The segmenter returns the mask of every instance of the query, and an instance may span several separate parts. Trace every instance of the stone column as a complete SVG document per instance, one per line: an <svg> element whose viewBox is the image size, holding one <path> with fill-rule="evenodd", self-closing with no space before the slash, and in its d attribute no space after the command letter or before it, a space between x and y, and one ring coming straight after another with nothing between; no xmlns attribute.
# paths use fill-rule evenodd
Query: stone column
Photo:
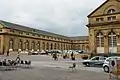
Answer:
<svg viewBox="0 0 120 80"><path fill-rule="evenodd" d="M95 44L96 46L95 42L95 38L94 29L90 28L92 29L89 29L89 41L90 49L90 53L96 53L96 49Z"/></svg>
<svg viewBox="0 0 120 80"><path fill-rule="evenodd" d="M108 36L105 35L104 38L104 52L107 53L109 52L109 48L108 41Z"/></svg>
<svg viewBox="0 0 120 80"><path fill-rule="evenodd" d="M120 35L117 35L116 37L117 49L117 53L120 53Z"/></svg>

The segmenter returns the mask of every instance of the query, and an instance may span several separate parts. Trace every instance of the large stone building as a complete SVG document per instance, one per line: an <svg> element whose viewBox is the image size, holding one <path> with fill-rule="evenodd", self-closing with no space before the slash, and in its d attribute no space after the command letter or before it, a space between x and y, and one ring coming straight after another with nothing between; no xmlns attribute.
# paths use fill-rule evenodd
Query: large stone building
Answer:
<svg viewBox="0 0 120 80"><path fill-rule="evenodd" d="M32 28L26 27L21 25L15 24L8 22L4 21L0 21L0 53L3 54L7 52L8 51L12 52L21 51L33 51L50 50L56 50L54 49L61 50L73 50L71 49L78 50L84 50L89 51L88 36L69 37L61 35L60 35L53 33L40 30Z"/></svg>
<svg viewBox="0 0 120 80"><path fill-rule="evenodd" d="M0 21L0 53L3 54L7 52L8 50L13 52L16 51L33 51L48 50L52 50L56 49L61 50L84 50L90 53L101 53L99 54L108 53L120 53L120 0L107 0L97 8L91 13L88 16L88 21L89 21L87 25L89 33L89 35L87 36L81 36L69 37L53 33L40 30L23 26L11 23L4 21Z"/></svg>
<svg viewBox="0 0 120 80"><path fill-rule="evenodd" d="M97 53L120 53L120 0L106 0L106 1L91 13L88 16L88 18L89 22L87 26L89 30L89 40L90 52Z"/></svg>

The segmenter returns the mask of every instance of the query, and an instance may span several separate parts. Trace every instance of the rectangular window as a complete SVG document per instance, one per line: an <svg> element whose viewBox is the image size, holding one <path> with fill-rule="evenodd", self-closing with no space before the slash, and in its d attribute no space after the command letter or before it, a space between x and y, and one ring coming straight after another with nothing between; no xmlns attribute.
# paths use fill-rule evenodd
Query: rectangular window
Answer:
<svg viewBox="0 0 120 80"><path fill-rule="evenodd" d="M29 33L26 33L26 35L29 35Z"/></svg>
<svg viewBox="0 0 120 80"><path fill-rule="evenodd" d="M19 32L19 34L23 34L23 32Z"/></svg>
<svg viewBox="0 0 120 80"><path fill-rule="evenodd" d="M104 21L104 18L96 18L96 21L100 22L98 21Z"/></svg>
<svg viewBox="0 0 120 80"><path fill-rule="evenodd" d="M0 32L2 32L2 29L0 29Z"/></svg>
<svg viewBox="0 0 120 80"><path fill-rule="evenodd" d="M14 33L15 31L14 30L10 30L10 32Z"/></svg>
<svg viewBox="0 0 120 80"><path fill-rule="evenodd" d="M35 34L32 34L32 36L35 36Z"/></svg>
<svg viewBox="0 0 120 80"><path fill-rule="evenodd" d="M110 16L109 18L108 16L108 21L116 20L116 16Z"/></svg>

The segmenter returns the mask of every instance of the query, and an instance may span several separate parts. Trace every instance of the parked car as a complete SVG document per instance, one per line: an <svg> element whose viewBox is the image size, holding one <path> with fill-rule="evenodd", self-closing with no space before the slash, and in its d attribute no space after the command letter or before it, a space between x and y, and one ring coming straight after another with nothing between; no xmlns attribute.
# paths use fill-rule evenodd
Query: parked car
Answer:
<svg viewBox="0 0 120 80"><path fill-rule="evenodd" d="M114 56L106 58L105 62L104 60L103 68L104 72L105 72L109 73L110 69L109 63L110 61L110 59L120 59L120 57L116 56Z"/></svg>
<svg viewBox="0 0 120 80"><path fill-rule="evenodd" d="M84 60L82 63L83 65L88 66L92 66L97 65L102 66L104 62L104 60L107 58L103 56L94 56L96 57L92 57L91 59Z"/></svg>
<svg viewBox="0 0 120 80"><path fill-rule="evenodd" d="M39 53L42 55L48 55L48 52L44 50L43 50Z"/></svg>

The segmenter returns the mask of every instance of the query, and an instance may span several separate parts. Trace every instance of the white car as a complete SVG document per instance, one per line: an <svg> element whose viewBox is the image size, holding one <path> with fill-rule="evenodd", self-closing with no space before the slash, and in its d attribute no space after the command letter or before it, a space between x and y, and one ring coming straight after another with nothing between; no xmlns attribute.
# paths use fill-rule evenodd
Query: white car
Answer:
<svg viewBox="0 0 120 80"><path fill-rule="evenodd" d="M120 57L118 56L114 56L106 58L105 62L104 60L103 68L104 72L110 73L109 72L110 68L109 63L111 59L120 59Z"/></svg>

